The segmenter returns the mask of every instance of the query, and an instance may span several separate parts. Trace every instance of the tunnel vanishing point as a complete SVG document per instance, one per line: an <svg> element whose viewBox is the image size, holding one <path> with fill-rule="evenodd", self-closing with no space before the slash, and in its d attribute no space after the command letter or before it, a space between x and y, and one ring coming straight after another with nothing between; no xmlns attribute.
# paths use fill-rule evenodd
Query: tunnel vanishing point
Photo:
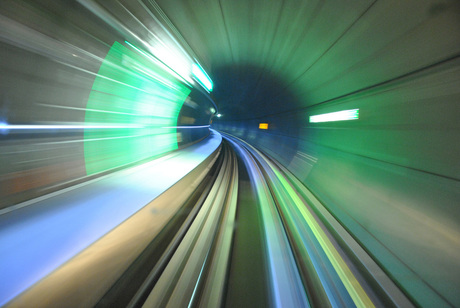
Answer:
<svg viewBox="0 0 460 308"><path fill-rule="evenodd" d="M460 307L460 1L449 0L3 0L0 9L0 306L13 307L197 307Z"/></svg>

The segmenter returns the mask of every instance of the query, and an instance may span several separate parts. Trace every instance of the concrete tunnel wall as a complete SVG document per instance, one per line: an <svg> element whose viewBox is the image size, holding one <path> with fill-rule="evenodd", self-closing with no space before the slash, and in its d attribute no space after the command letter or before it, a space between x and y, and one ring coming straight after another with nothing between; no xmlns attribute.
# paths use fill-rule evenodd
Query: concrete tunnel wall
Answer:
<svg viewBox="0 0 460 308"><path fill-rule="evenodd" d="M234 113L222 106L222 118L215 120L213 127L240 137L277 159L300 179L354 236L416 303L429 307L458 304L460 233L460 162L459 123L460 107L460 29L458 4L432 4L431 15L413 3L403 9L392 12L390 3L379 2L333 45L329 45L326 53L293 85L280 84L276 91L270 83L264 90L272 94L260 101L244 103L258 105L245 114L241 109ZM359 120L339 122L309 123L309 115L359 108ZM259 123L268 123L268 130L259 129ZM270 104L288 105L274 109ZM261 92L261 86L252 90Z"/></svg>
<svg viewBox="0 0 460 308"><path fill-rule="evenodd" d="M240 137L278 160L302 181L331 212L342 223L393 278L405 288L416 302L438 305L444 301L435 298L443 297L454 303L458 301L456 289L450 286L458 285L459 211L458 205L460 200L458 176L458 131L458 89L452 80L458 80L447 65L444 70L434 76L430 74L376 89L347 98L344 102L332 102L315 109L315 114L355 108L360 108L360 119L356 121L329 123L307 123L311 110L302 109L252 120L228 122L217 119L213 127ZM259 123L268 123L268 130L259 129ZM431 99L427 99L427 86Z"/></svg>
<svg viewBox="0 0 460 308"><path fill-rule="evenodd" d="M158 126L162 124L158 109L146 108L149 102L167 100L167 91L144 95L152 83L141 82L142 77L138 74L131 78L125 77L132 73L121 63L107 64L107 57L116 42L121 45L127 38L77 2L21 1L5 1L0 4L0 90L1 96L0 125L88 125L88 115L95 107L89 106L92 95L101 94L92 100L97 104L94 121L100 125L145 123ZM89 171L85 147L89 144L87 139L121 138L136 139L136 135L150 135L133 130L125 130L121 133L110 131L105 135L86 136L81 129L51 130L11 130L0 126L1 163L0 168L0 209L74 185L153 158L159 153L148 153L148 140L138 140L131 151L146 151L138 155L130 155L129 145L99 145L94 150L101 154L94 163L98 164L114 159L113 166L94 172ZM209 128L186 129L181 126L205 126L209 124L214 106L211 100L198 90L188 87L191 93L181 99L181 106L177 116L177 121L167 124L180 126L172 132L179 148L189 145L209 135ZM104 64L116 67L123 73L105 78L108 82L105 86L106 90L95 89L96 80ZM116 159L127 154L125 160Z"/></svg>
<svg viewBox="0 0 460 308"><path fill-rule="evenodd" d="M328 1L308 2L272 1L268 7L256 1L211 2L206 5L194 5L193 1L169 1L156 1L189 47L205 64L211 77L217 76L215 97L223 118L214 118L213 127L241 137L276 158L300 179L350 232L415 302L426 306L459 305L460 267L460 183L459 103L460 99L460 8L457 1L358 1L353 3ZM70 4L5 0L0 7L3 25L12 20L15 27L1 33L1 62L2 120L11 123L58 122L82 122L89 93L102 61L114 41L125 41L123 34L76 2ZM47 192L40 186L45 177L52 185L85 176L82 149L78 142L55 145L33 154L38 139L29 137L11 138L3 134L2 149L20 148L29 154L11 155L5 150L1 161L9 162L0 166L3 200L13 191L24 198ZM360 120L328 123L308 123L309 115L360 108ZM184 124L207 124L197 113L198 109L205 113L210 107L203 101L197 109L184 111L180 117ZM42 135L40 142L80 140L82 135ZM120 8L107 1L98 1L107 11L123 20ZM245 31L246 24L258 30L257 40L252 40ZM81 108L57 112L44 105L58 105ZM34 194L24 194L28 186L41 188ZM283 4L291 4L284 10L290 14L277 16ZM258 123L269 123L269 130L258 130ZM251 44L251 49L239 41L242 36ZM283 45L287 39L296 40L297 45ZM243 76L251 76L258 82L248 83ZM256 75L247 74L248 67L255 67ZM56 157L52 163L43 163L46 157ZM265 79L266 75L275 76L275 81ZM133 23L139 35L144 31Z"/></svg>

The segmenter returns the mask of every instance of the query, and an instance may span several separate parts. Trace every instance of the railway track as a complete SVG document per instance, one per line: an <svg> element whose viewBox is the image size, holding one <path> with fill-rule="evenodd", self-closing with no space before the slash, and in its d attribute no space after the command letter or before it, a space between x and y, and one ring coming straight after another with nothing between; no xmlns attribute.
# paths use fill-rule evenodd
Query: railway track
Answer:
<svg viewBox="0 0 460 308"><path fill-rule="evenodd" d="M161 273L157 265L131 302L128 307L216 307L229 306L318 307L386 307L391 306L408 307L413 306L392 282L321 205L288 171L261 152L240 140L225 134L218 170L212 185L201 198L203 202L195 207L197 212L173 251L168 249L168 258L158 264L163 264ZM245 238L254 238L254 232L260 238L244 243ZM248 207L252 207L253 214L248 214Z"/></svg>
<svg viewBox="0 0 460 308"><path fill-rule="evenodd" d="M83 307L354 307L412 307L411 303L391 280L311 193L289 171L259 150L232 136L223 134L224 140L219 148L189 174L119 226L61 268L47 277L13 302L9 306L26 306L31 303L36 307L62 306ZM70 273L77 273L80 279L66 280ZM84 301L79 293L85 289Z"/></svg>

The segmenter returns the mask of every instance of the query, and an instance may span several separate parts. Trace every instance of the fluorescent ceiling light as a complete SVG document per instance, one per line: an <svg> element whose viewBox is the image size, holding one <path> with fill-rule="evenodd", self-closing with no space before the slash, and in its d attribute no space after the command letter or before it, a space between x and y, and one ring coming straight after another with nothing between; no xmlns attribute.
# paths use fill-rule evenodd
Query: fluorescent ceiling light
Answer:
<svg viewBox="0 0 460 308"><path fill-rule="evenodd" d="M309 118L309 122L312 123L324 122L339 121L351 120L355 120L359 119L359 109L352 109L350 110L346 110L335 112L311 116Z"/></svg>

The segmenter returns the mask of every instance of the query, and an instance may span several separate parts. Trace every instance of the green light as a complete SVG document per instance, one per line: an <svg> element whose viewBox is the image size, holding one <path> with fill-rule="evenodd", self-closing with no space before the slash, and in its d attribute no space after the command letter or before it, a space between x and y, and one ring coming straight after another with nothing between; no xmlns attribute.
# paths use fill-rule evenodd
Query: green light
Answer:
<svg viewBox="0 0 460 308"><path fill-rule="evenodd" d="M350 110L346 110L335 112L317 115L311 116L309 118L309 122L311 123L326 122L339 121L354 120L359 119L359 109L352 109Z"/></svg>
<svg viewBox="0 0 460 308"><path fill-rule="evenodd" d="M351 271L349 267L327 235L315 217L312 210L307 207L299 196L298 192L294 188L287 180L285 176L280 173L272 163L267 161L270 166L272 166L272 170L275 174L281 186L289 197L284 199L280 198L278 199L285 201L290 199L291 202L279 202L285 212L290 212L290 206L291 210L297 208L303 220L310 229L337 273L353 301L357 307L375 307L368 295ZM277 189L275 189L275 193L279 193ZM290 215L285 215L289 219ZM295 228L292 230L299 230Z"/></svg>
<svg viewBox="0 0 460 308"><path fill-rule="evenodd" d="M158 65L140 53L136 49L132 50L115 41L103 62L93 84L92 90L89 96L85 114L85 125L107 126L107 129L89 130L84 130L84 151L86 170L88 175L140 161L177 149L177 137L176 133L177 119L182 106L190 90ZM116 126L121 128L110 128Z"/></svg>
<svg viewBox="0 0 460 308"><path fill-rule="evenodd" d="M198 65L194 63L192 65L192 72L195 77L196 77L200 84L206 88L209 92L211 92L213 88L213 84L211 80L204 70Z"/></svg>

